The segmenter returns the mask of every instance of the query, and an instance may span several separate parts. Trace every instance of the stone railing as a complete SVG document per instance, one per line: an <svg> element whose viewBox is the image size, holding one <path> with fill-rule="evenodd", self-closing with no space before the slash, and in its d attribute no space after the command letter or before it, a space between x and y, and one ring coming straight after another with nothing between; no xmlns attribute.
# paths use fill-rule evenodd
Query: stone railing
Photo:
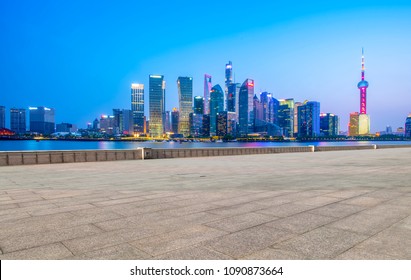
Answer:
<svg viewBox="0 0 411 280"><path fill-rule="evenodd" d="M366 145L362 146L301 146L283 147L233 148L198 148L176 149L162 149L140 148L129 150L82 150L60 151L20 151L0 152L0 166L17 165L42 164L63 163L88 162L127 160L155 159L172 158L223 156L262 154L283 153L308 152L336 151L393 148L411 148L411 145Z"/></svg>

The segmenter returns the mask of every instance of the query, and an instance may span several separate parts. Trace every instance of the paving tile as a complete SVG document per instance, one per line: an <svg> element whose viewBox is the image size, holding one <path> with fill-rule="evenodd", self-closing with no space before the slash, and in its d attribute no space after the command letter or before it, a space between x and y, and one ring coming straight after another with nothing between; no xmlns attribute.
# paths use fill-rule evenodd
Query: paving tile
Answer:
<svg viewBox="0 0 411 280"><path fill-rule="evenodd" d="M355 190L350 189L348 190L342 190L326 194L326 196L334 197L339 198L344 198L346 199L359 196L372 192L372 190L359 189L355 189Z"/></svg>
<svg viewBox="0 0 411 280"><path fill-rule="evenodd" d="M80 205L71 206L63 207L55 207L47 209L35 210L28 211L29 214L33 216L37 216L48 215L53 214L62 213L79 210L92 208L96 207L91 204L82 204Z"/></svg>
<svg viewBox="0 0 411 280"><path fill-rule="evenodd" d="M0 255L0 259L5 260L50 260L63 259L72 256L72 254L65 246L60 243L52 244L43 246L15 252Z"/></svg>
<svg viewBox="0 0 411 280"><path fill-rule="evenodd" d="M20 220L20 219L32 217L27 213L15 213L17 214L4 215L0 216L0 223L2 223L8 221Z"/></svg>
<svg viewBox="0 0 411 280"><path fill-rule="evenodd" d="M294 251L287 251L279 249L266 248L264 249L243 257L242 259L253 260L300 260L305 258L305 255L304 255L300 253L300 254Z"/></svg>
<svg viewBox="0 0 411 280"><path fill-rule="evenodd" d="M323 196L318 196L316 197L312 197L299 200L293 203L297 204L301 204L313 206L317 206L318 207L334 203L340 201L340 198L336 198Z"/></svg>
<svg viewBox="0 0 411 280"><path fill-rule="evenodd" d="M204 243L204 246L234 258L240 258L256 252L268 247L276 243L292 237L293 235L288 231L271 228L262 225L229 234Z"/></svg>
<svg viewBox="0 0 411 280"><path fill-rule="evenodd" d="M207 226L225 231L230 232L234 232L255 226L263 224L276 219L275 217L271 216L254 213L248 213L236 216L233 216L209 223L206 224Z"/></svg>
<svg viewBox="0 0 411 280"><path fill-rule="evenodd" d="M226 232L215 229L201 225L196 225L181 230L175 231L168 233L142 239L131 243L134 246L154 256L164 254L174 250L192 245L218 237L227 234Z"/></svg>
<svg viewBox="0 0 411 280"><path fill-rule="evenodd" d="M272 215L278 217L284 217L291 216L298 213L304 212L312 209L317 207L315 206L302 204L290 203L289 203L281 205L267 208L263 210L256 212L258 213Z"/></svg>
<svg viewBox="0 0 411 280"><path fill-rule="evenodd" d="M194 246L196 247L191 247L180 249L164 254L156 256L155 259L160 260L229 260L233 258L218 252L202 246Z"/></svg>
<svg viewBox="0 0 411 280"><path fill-rule="evenodd" d="M394 190L384 189L383 190L379 190L371 192L366 195L368 197L378 198L385 199L390 199L402 196L405 195L403 194L405 193Z"/></svg>
<svg viewBox="0 0 411 280"><path fill-rule="evenodd" d="M57 229L45 232L34 234L28 235L12 236L5 239L0 240L0 246L5 253L42 246L43 245L50 244L70 239L96 234L102 231L96 227L92 225L83 225L78 227L63 229Z"/></svg>
<svg viewBox="0 0 411 280"><path fill-rule="evenodd" d="M319 215L341 218L348 216L366 209L365 207L356 205L351 205L339 203L334 203L328 205L310 210L307 212Z"/></svg>
<svg viewBox="0 0 411 280"><path fill-rule="evenodd" d="M384 254L384 252L372 253L356 247L355 247L351 249L350 249L339 255L335 257L335 259L340 260L393 260L394 258L390 256Z"/></svg>
<svg viewBox="0 0 411 280"><path fill-rule="evenodd" d="M353 205L355 205L367 207L372 207L382 203L382 202L386 201L386 199L370 197L366 196L359 196L361 197L357 197L341 201L341 203Z"/></svg>
<svg viewBox="0 0 411 280"><path fill-rule="evenodd" d="M331 259L351 248L366 239L368 236L347 231L325 227L320 227L284 242L271 246L273 249L277 249L294 252L305 257L302 259L313 259L317 260L326 259Z"/></svg>
<svg viewBox="0 0 411 280"><path fill-rule="evenodd" d="M268 206L258 204L254 202L250 203L242 204L237 205L221 207L209 210L206 212L226 217L231 216L236 216L236 215L248 213L264 209L268 208L266 207Z"/></svg>
<svg viewBox="0 0 411 280"><path fill-rule="evenodd" d="M132 241L141 239L161 233L166 230L161 231L161 225L154 225L150 227L149 226L133 228L125 228L117 230L100 233L90 236L63 241L63 244L68 248L76 255L109 247ZM182 226L178 225L180 227Z"/></svg>
<svg viewBox="0 0 411 280"><path fill-rule="evenodd" d="M371 215L360 212L360 213L352 215L332 223L328 226L335 228L365 234L370 236L375 234L389 227L395 223L402 219L402 218L395 213L386 213L383 215Z"/></svg>
<svg viewBox="0 0 411 280"><path fill-rule="evenodd" d="M117 245L98 250L78 255L72 256L66 259L83 260L144 260L151 259L151 256L146 253L127 243Z"/></svg>
<svg viewBox="0 0 411 280"><path fill-rule="evenodd" d="M411 230L403 228L397 227L392 227L385 230L366 240L357 246L355 248L363 252L367 252L375 255L382 254L389 256L393 259L402 259L407 260L411 259Z"/></svg>
<svg viewBox="0 0 411 280"><path fill-rule="evenodd" d="M19 204L14 203L16 204L6 204L4 205L0 203L0 211L5 210L16 208L20 207L17 205Z"/></svg>
<svg viewBox="0 0 411 280"><path fill-rule="evenodd" d="M288 217L279 219L272 222L267 223L266 226L281 229L287 230L294 233L303 233L314 229L329 223L336 220L336 218L327 216L322 216L309 213L301 213L293 216Z"/></svg>
<svg viewBox="0 0 411 280"><path fill-rule="evenodd" d="M129 197L131 198L117 199L109 200L98 202L92 203L96 206L105 206L121 204L125 204L133 202L145 200L143 198L139 197Z"/></svg>

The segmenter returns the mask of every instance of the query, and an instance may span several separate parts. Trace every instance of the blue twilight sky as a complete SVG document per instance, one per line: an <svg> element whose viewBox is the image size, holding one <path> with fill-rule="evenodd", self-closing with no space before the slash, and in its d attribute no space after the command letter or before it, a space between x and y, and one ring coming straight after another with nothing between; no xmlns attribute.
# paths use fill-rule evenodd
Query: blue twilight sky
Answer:
<svg viewBox="0 0 411 280"><path fill-rule="evenodd" d="M366 77L370 84L368 91L368 112L371 117L371 131L380 131L390 124L394 129L404 125L405 119L411 111L411 1L386 1L274 1L230 1L213 0L205 1L184 0L162 1L141 1L39 0L35 1L1 0L0 8L0 104L8 107L48 106L56 108L56 123L69 122L85 128L87 122L102 114L112 114L112 108L130 108L130 83L145 83L146 110L148 114L148 74L163 74L167 83L166 96L166 109L178 106L176 81L178 76L192 76L194 81L194 95L203 95L203 77L206 72L213 76L213 84L224 85L224 69L227 62L232 60L236 81L241 83L247 78L255 79L256 91L270 91L277 98L293 98L297 101L312 100L321 102L321 111L335 113L341 117L341 130L346 130L349 113L359 110L359 92L356 86L360 79L361 47L365 47Z"/></svg>

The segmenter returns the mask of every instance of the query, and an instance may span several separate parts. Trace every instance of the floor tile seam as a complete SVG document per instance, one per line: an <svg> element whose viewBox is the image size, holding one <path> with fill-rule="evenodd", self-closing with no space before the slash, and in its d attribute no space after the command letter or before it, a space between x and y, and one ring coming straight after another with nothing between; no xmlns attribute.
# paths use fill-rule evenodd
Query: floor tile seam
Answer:
<svg viewBox="0 0 411 280"><path fill-rule="evenodd" d="M64 211L58 211L54 213L39 214L35 214L36 212L40 212L44 211L47 212L47 210L58 210L63 208L67 208L74 207L72 206L66 206L60 207L58 206L54 208L48 208L36 210L33 211L33 213L28 213L33 217L39 217L48 215L61 214L65 213L69 213L75 216L77 215L70 213L74 211L84 210L93 209L97 208L97 207L89 203L85 203L87 204L74 205L74 206L87 205L89 205L93 207L80 208L80 209Z"/></svg>
<svg viewBox="0 0 411 280"><path fill-rule="evenodd" d="M63 241L56 241L58 242L54 242L41 245L28 248L20 249L13 251L5 253L2 255L0 255L1 256L6 256L8 254L12 254L22 252L29 250L36 250L34 249L40 248L46 246L55 245L59 245L59 244L64 246L72 255L73 253L61 242Z"/></svg>
<svg viewBox="0 0 411 280"><path fill-rule="evenodd" d="M360 250L362 249L358 248L358 245L366 241L366 240L363 241L358 244L353 246L354 247L349 248L343 252L339 254L332 259L337 260L340 258L337 258L350 250L356 249L362 251L360 252L364 252L364 250ZM395 260L395 256L393 256L385 252L383 253L379 253L377 254L388 258L389 259Z"/></svg>
<svg viewBox="0 0 411 280"><path fill-rule="evenodd" d="M154 256L152 257L159 258L162 256L168 255L168 254L179 251L184 249L191 248L195 249L196 248L204 248L218 254L222 254L224 256L230 257L228 255L215 250L212 248L205 247L203 243L208 241L202 241L202 242L192 245L187 246L180 248L169 251L165 253L159 254L161 255Z"/></svg>
<svg viewBox="0 0 411 280"><path fill-rule="evenodd" d="M92 223L80 223L75 225L74 225L66 227L66 226L59 227L58 230L70 230L75 228L81 226L91 225L97 227L97 228L102 230L101 228ZM50 233L50 232L54 232L56 231L54 228L53 230L49 230L43 231L33 232L26 234L19 234L13 236L15 237L24 237L32 235ZM8 236L0 238L0 242L3 240L10 238L11 235L8 235ZM39 217L41 216L37 216L35 217ZM105 232L104 229L103 232Z"/></svg>
<svg viewBox="0 0 411 280"><path fill-rule="evenodd" d="M94 233L90 233L86 235L80 237L76 237L67 239L61 239L58 241L53 242L49 243L46 243L40 246L43 246L60 242L72 240L80 238L88 237L94 235L106 232L93 224L82 224L82 225L65 228L60 229L63 230L70 230L75 228L81 226L91 225L96 227L98 229L102 231L100 232ZM44 231L26 234L14 236L20 238L21 238L33 236L39 234L48 234L56 231L54 230L50 230L48 231ZM8 237L0 239L0 242L4 240L6 240L10 238L10 236L8 236ZM25 248L28 249L38 247L40 247L39 246L35 246L33 247ZM13 252L15 251L11 251L9 252Z"/></svg>

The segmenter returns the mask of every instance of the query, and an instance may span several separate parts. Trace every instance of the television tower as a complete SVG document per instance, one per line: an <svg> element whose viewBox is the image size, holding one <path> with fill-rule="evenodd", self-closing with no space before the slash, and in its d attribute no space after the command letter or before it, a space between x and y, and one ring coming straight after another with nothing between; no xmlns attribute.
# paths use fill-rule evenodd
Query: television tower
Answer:
<svg viewBox="0 0 411 280"><path fill-rule="evenodd" d="M364 48L362 48L362 61L361 76L361 80L358 84L357 86L360 91L360 111L359 115L358 132L359 135L365 135L370 133L370 119L368 114L367 116L367 89L369 85L369 84L365 79L365 71L364 52Z"/></svg>

